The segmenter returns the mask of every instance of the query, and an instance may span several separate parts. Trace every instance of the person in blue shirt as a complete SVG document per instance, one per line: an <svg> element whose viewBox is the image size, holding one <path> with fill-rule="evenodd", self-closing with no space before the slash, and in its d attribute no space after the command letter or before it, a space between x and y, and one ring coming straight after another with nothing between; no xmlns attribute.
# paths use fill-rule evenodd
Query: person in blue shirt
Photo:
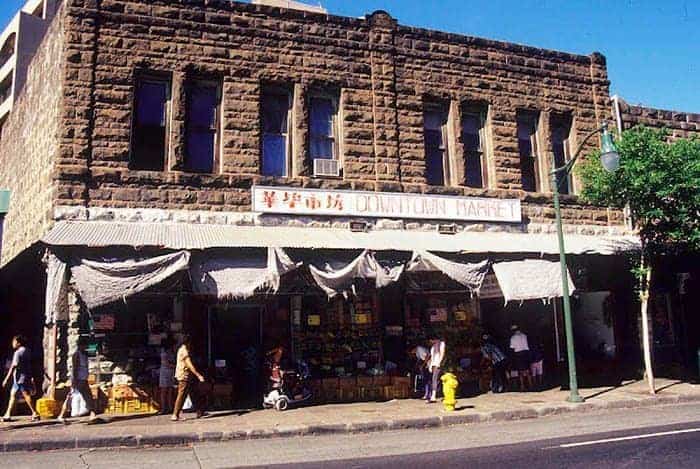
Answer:
<svg viewBox="0 0 700 469"><path fill-rule="evenodd" d="M19 335L12 338L12 346L14 350L14 354L10 368L2 384L4 389L9 383L11 377L12 379L12 386L7 409L3 417L0 417L0 422L7 422L11 421L11 416L18 394L22 395L31 412L31 420L36 421L40 419L32 403L33 381L31 370L31 365L30 354L26 346L26 340L23 336Z"/></svg>

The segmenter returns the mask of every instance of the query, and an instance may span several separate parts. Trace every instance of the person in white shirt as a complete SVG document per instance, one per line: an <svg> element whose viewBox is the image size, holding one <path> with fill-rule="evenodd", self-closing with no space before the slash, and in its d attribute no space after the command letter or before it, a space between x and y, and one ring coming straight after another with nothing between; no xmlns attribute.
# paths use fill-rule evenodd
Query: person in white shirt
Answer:
<svg viewBox="0 0 700 469"><path fill-rule="evenodd" d="M416 363L415 370L416 374L420 376L424 393L422 398L426 400L430 399L431 381L430 372L428 368L429 356L430 358L429 350L425 347L421 345L416 345L409 350L409 354L415 358Z"/></svg>
<svg viewBox="0 0 700 469"><path fill-rule="evenodd" d="M435 337L431 339L431 345L430 356L428 366L432 374L431 395L428 402L433 403L437 401L437 392L442 364L444 360L446 352L446 343L439 338Z"/></svg>
<svg viewBox="0 0 700 469"><path fill-rule="evenodd" d="M527 336L521 331L517 325L511 326L512 335L510 341L510 348L513 353L513 368L517 371L520 382L520 389L523 391L532 387L532 381L530 373L530 351ZM525 384L527 381L527 388Z"/></svg>

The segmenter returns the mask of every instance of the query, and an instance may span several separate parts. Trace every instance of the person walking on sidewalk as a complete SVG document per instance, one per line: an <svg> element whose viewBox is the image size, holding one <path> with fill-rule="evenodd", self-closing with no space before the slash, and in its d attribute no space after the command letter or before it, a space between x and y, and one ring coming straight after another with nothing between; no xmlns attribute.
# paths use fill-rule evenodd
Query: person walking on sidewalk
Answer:
<svg viewBox="0 0 700 469"><path fill-rule="evenodd" d="M446 352L446 346L445 342L435 335L431 340L432 345L431 346L429 362L429 368L432 374L431 391L431 395L428 402L433 403L437 401L437 392L440 381L440 376L442 364L444 360Z"/></svg>
<svg viewBox="0 0 700 469"><path fill-rule="evenodd" d="M33 379L31 375L31 362L29 350L26 347L26 339L21 335L17 335L12 340L12 345L14 353L11 365L2 383L4 389L8 384L11 377L13 381L7 409L3 417L0 417L0 422L7 422L11 421L11 416L16 400L18 394L22 395L31 412L31 420L36 421L40 419L32 403L33 383Z"/></svg>
<svg viewBox="0 0 700 469"><path fill-rule="evenodd" d="M80 337L78 341L77 348L72 357L71 380L71 389L64 402L58 420L60 422L65 422L65 417L69 406L72 402L73 398L76 393L80 395L85 402L90 421L96 420L95 404L88 381L89 371L87 348L88 339L84 337Z"/></svg>
<svg viewBox="0 0 700 469"><path fill-rule="evenodd" d="M204 376L198 372L191 359L190 351L191 347L191 339L189 335L184 335L177 351L175 377L178 384L178 388L173 414L171 418L172 421L178 421L186 398L188 394L197 413L197 418L203 417L204 413L201 408L196 383L194 379L196 377L201 383L205 382Z"/></svg>

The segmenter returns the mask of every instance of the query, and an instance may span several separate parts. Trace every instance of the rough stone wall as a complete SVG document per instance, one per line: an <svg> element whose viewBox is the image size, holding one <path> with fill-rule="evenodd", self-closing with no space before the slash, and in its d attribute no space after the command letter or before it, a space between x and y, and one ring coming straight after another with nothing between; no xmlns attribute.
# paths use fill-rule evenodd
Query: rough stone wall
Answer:
<svg viewBox="0 0 700 469"><path fill-rule="evenodd" d="M54 199L55 187L52 181L55 160L59 151L59 136L61 125L63 82L60 78L64 55L64 17L60 11L52 22L27 71L26 83L3 127L0 145L0 188L11 189L10 211L5 218L3 240L1 266L7 263L23 250L34 243L47 231L52 219L52 203Z"/></svg>
<svg viewBox="0 0 700 469"><path fill-rule="evenodd" d="M623 100L619 100L620 108L620 115L623 131L639 125L655 128L664 128L668 130L670 139L700 137L700 113L689 113L658 109L640 106L630 105Z"/></svg>
<svg viewBox="0 0 700 469"><path fill-rule="evenodd" d="M250 211L250 186L254 183L347 189L423 192L522 198L525 220L540 223L554 220L550 194L527 194L521 191L515 117L519 108L541 111L544 167L551 158L548 129L551 114L571 113L577 136L594 129L597 121L611 117L605 60L601 55L581 56L450 34L398 26L390 16L379 11L366 19L353 19L218 0L190 0L186 2L152 2L144 0L67 0L69 37L67 48L65 129L58 175L58 205L72 205L231 211ZM489 103L495 173L491 188L477 190L464 187L432 187L424 184L423 99L427 97L460 101L472 100ZM172 77L173 91L169 167L164 173L128 170L133 91L136 75L141 71L162 72ZM190 77L221 78L223 85L220 173L211 175L187 174L178 169L182 160L184 115L183 85ZM283 83L294 87L294 175L287 179L260 176L259 96L264 83ZM304 104L314 90L340 90L344 173L343 179L317 179L309 177L306 136L308 117ZM564 215L569 223L606 225L623 223L621 214L583 205L574 197L564 197Z"/></svg>

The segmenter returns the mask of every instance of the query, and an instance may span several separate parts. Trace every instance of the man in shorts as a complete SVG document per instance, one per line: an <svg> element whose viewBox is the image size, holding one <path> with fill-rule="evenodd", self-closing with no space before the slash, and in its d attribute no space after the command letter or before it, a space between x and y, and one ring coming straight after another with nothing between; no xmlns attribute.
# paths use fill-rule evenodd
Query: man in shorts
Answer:
<svg viewBox="0 0 700 469"><path fill-rule="evenodd" d="M18 394L22 395L31 412L31 420L36 421L40 419L32 403L33 385L33 379L31 373L31 365L30 354L26 346L26 340L23 336L19 335L12 338L12 346L14 350L14 354L10 368L3 382L3 387L7 386L11 377L13 381L7 409L3 417L0 417L0 422L7 422L11 421L11 415Z"/></svg>

